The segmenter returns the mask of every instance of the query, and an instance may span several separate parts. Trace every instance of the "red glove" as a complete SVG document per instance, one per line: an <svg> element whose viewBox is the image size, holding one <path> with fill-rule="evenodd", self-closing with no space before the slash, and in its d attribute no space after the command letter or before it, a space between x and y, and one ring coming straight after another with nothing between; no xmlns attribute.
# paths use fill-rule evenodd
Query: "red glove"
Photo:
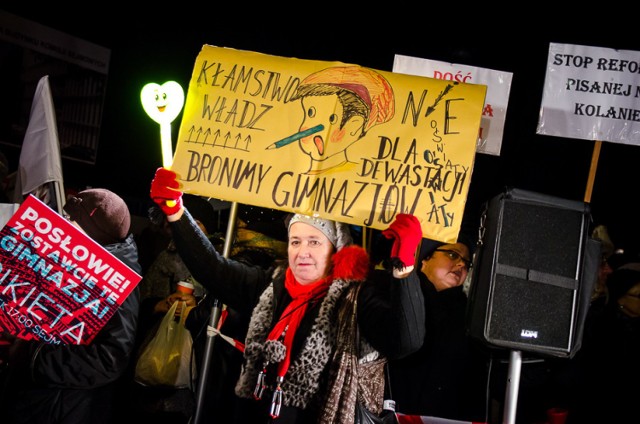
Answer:
<svg viewBox="0 0 640 424"><path fill-rule="evenodd" d="M180 185L177 179L177 175L174 171L161 167L157 169L154 179L152 180L150 194L153 201L158 204L160 208L167 216L172 215L178 212L182 209L183 205L182 197L183 193L179 191Z"/></svg>
<svg viewBox="0 0 640 424"><path fill-rule="evenodd" d="M393 223L385 230L381 234L390 239L395 238L391 251L391 263L394 268L401 270L407 267L415 265L415 252L422 239L422 230L420 222L415 216L408 214L397 214Z"/></svg>

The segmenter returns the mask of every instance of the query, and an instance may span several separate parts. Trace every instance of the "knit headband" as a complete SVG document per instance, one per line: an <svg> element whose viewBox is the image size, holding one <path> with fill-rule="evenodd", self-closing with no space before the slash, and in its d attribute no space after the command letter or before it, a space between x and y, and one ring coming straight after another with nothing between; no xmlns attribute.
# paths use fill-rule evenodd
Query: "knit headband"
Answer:
<svg viewBox="0 0 640 424"><path fill-rule="evenodd" d="M319 217L296 214L290 219L288 228L290 229L291 225L297 222L302 222L312 226L322 232L336 248L336 250L340 250L343 247L352 243L352 239L348 228L346 224L325 219Z"/></svg>

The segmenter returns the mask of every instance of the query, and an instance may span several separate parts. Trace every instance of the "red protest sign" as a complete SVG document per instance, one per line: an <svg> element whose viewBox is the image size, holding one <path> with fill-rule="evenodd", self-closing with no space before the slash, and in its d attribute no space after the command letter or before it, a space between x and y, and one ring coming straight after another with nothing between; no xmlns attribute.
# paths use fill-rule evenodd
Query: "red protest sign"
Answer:
<svg viewBox="0 0 640 424"><path fill-rule="evenodd" d="M142 278L100 245L38 199L30 195L22 204L0 232L0 328L18 337L29 340L38 339L48 343L63 344L88 344L111 317Z"/></svg>

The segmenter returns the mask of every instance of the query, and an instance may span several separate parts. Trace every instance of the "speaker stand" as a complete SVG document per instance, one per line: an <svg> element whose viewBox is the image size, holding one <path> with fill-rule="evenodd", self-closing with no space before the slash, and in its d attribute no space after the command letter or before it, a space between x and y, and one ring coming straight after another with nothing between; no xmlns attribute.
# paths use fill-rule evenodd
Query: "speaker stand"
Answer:
<svg viewBox="0 0 640 424"><path fill-rule="evenodd" d="M505 395L504 409L503 414L503 424L515 424L518 397L522 362L522 356L521 351L511 350Z"/></svg>

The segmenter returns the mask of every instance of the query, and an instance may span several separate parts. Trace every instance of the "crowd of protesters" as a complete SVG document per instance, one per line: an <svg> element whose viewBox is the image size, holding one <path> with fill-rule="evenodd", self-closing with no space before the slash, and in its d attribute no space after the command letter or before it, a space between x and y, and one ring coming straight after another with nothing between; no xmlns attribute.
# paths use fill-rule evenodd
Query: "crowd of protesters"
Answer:
<svg viewBox="0 0 640 424"><path fill-rule="evenodd" d="M502 403L491 387L505 385L491 373L492 355L466 332L467 290L471 276L475 243L472 230L460 233L457 243L444 243L424 237L414 216L402 215L385 231L371 232L374 242L369 251L354 243L351 226L330 220L246 206L236 219L232 254L228 259L222 254L227 220L214 220L215 211L204 198L191 199L172 187L176 174L161 167L152 182L149 227L159 231L149 244L140 233L133 235L128 207L118 195L106 189L88 189L69 197L64 208L66 216L86 234L144 278L89 345L73 346L22 340L4 331L0 338L3 422L75 423L116 422L127 416L159 422L189 423L201 406L207 420L224 418L227 422L323 422L328 418L350 421L329 402L340 370L340 341L335 339L350 310L355 308L362 362L382 357L387 361L383 397L395 400L397 413L439 417L462 422L498 422ZM522 381L518 423L543 423L548 409L565 411L568 424L592 419L621 421L632 414L637 391L623 382L638 376L634 360L640 352L638 328L640 308L640 258L632 252L617 251L603 228L598 226L593 235L602 242L602 260L585 322L582 346L572 359L537 358L532 367L542 370L540 381ZM133 380L133 370L142 341L152 332L153 326L175 300L186 300L191 307L187 323L193 336L198 364L208 355L213 355L204 404L197 404L196 386L182 390L142 387ZM214 301L224 305L226 322L221 331L247 348L243 351L219 341L212 352L207 352L207 329ZM181 281L195 282L196 290L191 296L177 295L176 284ZM380 413L381 404L371 408Z"/></svg>

